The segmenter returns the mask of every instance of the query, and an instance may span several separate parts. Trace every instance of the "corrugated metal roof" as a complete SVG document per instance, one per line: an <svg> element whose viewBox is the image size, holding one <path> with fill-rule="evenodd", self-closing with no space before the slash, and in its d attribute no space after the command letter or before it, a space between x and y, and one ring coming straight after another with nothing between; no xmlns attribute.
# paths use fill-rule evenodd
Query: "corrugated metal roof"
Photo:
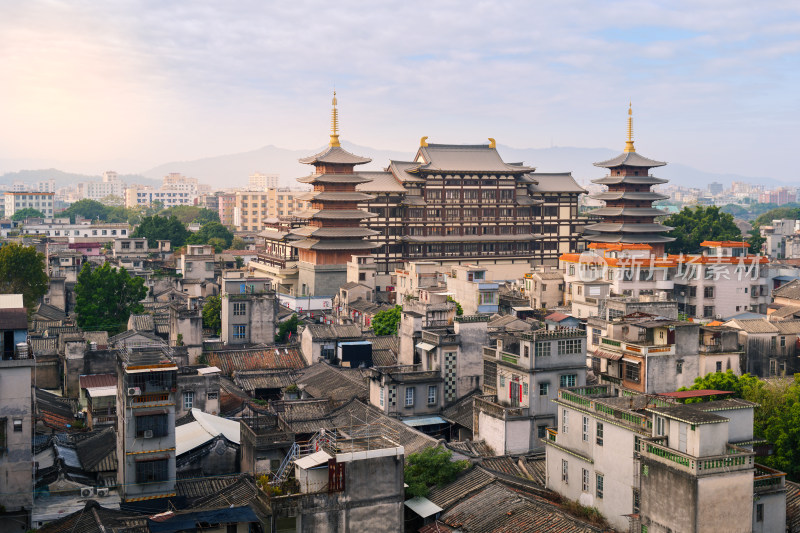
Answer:
<svg viewBox="0 0 800 533"><path fill-rule="evenodd" d="M416 497L405 501L405 505L419 516L423 518L426 518L442 511L442 508L432 502L426 498L422 497Z"/></svg>
<svg viewBox="0 0 800 533"><path fill-rule="evenodd" d="M117 383L117 374L99 374L81 375L79 378L79 382L80 388L86 388L107 387L112 386L116 387Z"/></svg>

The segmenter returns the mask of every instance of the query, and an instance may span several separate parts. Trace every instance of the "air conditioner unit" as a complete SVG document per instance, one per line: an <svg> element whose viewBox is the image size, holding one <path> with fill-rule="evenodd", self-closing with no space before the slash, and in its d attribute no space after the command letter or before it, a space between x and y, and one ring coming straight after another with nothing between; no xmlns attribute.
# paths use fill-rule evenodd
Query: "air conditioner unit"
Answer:
<svg viewBox="0 0 800 533"><path fill-rule="evenodd" d="M128 396L140 396L141 394L141 389L138 387L131 387L129 388L128 389Z"/></svg>
<svg viewBox="0 0 800 533"><path fill-rule="evenodd" d="M148 439L153 438L153 430L145 430L143 433L143 438Z"/></svg>
<svg viewBox="0 0 800 533"><path fill-rule="evenodd" d="M81 497L84 498L91 497L93 494L93 489L88 487L84 487L86 488L81 488Z"/></svg>
<svg viewBox="0 0 800 533"><path fill-rule="evenodd" d="M109 493L109 489L107 488L98 488L97 491L97 496L102 497L107 497Z"/></svg>

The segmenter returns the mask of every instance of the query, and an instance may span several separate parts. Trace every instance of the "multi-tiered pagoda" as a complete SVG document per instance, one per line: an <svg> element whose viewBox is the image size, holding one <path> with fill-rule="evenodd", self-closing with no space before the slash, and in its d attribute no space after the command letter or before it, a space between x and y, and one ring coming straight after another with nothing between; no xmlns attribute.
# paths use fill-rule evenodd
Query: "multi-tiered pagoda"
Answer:
<svg viewBox="0 0 800 533"><path fill-rule="evenodd" d="M624 244L639 243L652 245L654 255L663 255L665 243L675 240L664 233L674 229L656 222L655 218L667 215L667 213L652 206L652 202L669 197L652 191L651 186L666 183L665 179L657 178L649 174L649 169L666 165L667 163L646 158L635 151L633 137L632 110L629 106L628 117L628 139L623 153L610 160L594 163L595 166L609 169L609 175L592 182L607 186L607 190L591 197L605 202L605 207L593 211L589 214L601 217L602 221L586 226L585 240L598 243L619 243Z"/></svg>
<svg viewBox="0 0 800 533"><path fill-rule="evenodd" d="M338 293L340 286L346 284L346 263L351 260L352 255L368 254L377 244L367 241L366 237L377 235L376 231L361 226L361 221L376 215L358 208L358 203L374 199L371 195L356 191L356 185L372 181L354 172L354 166L369 163L371 159L357 156L343 149L339 142L337 100L334 92L331 123L332 129L328 148L318 154L298 160L302 163L313 165L315 169L314 173L297 181L313 185L314 190L298 198L311 202L311 209L296 215L308 221L308 225L294 230L290 233L303 239L291 243L298 251L298 288L301 295L332 296Z"/></svg>

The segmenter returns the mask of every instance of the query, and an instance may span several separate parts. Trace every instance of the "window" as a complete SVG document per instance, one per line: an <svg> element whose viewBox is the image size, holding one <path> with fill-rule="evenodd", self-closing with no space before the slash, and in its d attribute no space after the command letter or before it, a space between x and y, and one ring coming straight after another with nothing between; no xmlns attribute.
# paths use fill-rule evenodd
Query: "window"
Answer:
<svg viewBox="0 0 800 533"><path fill-rule="evenodd" d="M714 296L714 287L712 286L707 286L705 287L704 288L704 298L713 298Z"/></svg>
<svg viewBox="0 0 800 533"><path fill-rule="evenodd" d="M22 432L23 428L23 420L18 418L14 418L16 419L13 419L13 431L16 432Z"/></svg>
<svg viewBox="0 0 800 533"><path fill-rule="evenodd" d="M582 420L582 439L584 442L588 442L589 438L589 418L583 415Z"/></svg>
<svg viewBox="0 0 800 533"><path fill-rule="evenodd" d="M585 492L589 492L589 471L586 469L582 469L582 491Z"/></svg>
<svg viewBox="0 0 800 533"><path fill-rule="evenodd" d="M603 446L604 434L604 424L601 422L597 422L596 425L596 441L597 445L602 446Z"/></svg>
<svg viewBox="0 0 800 533"><path fill-rule="evenodd" d="M210 400L217 400L218 398L218 392L214 391L215 392L208 392L207 397Z"/></svg>
<svg viewBox="0 0 800 533"><path fill-rule="evenodd" d="M246 337L246 326L244 325L235 325L233 329L234 333L233 334L233 338L236 339L245 339Z"/></svg>
<svg viewBox="0 0 800 533"><path fill-rule="evenodd" d="M600 344L600 339L602 334L601 330L594 328L592 330L592 345L596 345Z"/></svg>
<svg viewBox="0 0 800 533"><path fill-rule="evenodd" d="M596 476L596 497L599 499L603 499L603 492L604 478L602 474L597 473Z"/></svg>
<svg viewBox="0 0 800 533"><path fill-rule="evenodd" d="M716 364L716 372L722 372L722 363L721 361L717 361Z"/></svg>
<svg viewBox="0 0 800 533"><path fill-rule="evenodd" d="M551 342L537 342L535 346L535 357L543 357L551 355Z"/></svg>
<svg viewBox="0 0 800 533"><path fill-rule="evenodd" d="M640 511L640 499L639 490L637 489L633 489L633 514L638 514Z"/></svg>
<svg viewBox="0 0 800 533"><path fill-rule="evenodd" d="M530 357L529 356L529 346L525 345L523 351L523 356L526 358Z"/></svg>
<svg viewBox="0 0 800 533"><path fill-rule="evenodd" d="M562 460L562 481L566 484L568 484L568 461L563 459Z"/></svg>
<svg viewBox="0 0 800 533"><path fill-rule="evenodd" d="M539 383L539 395L542 396L547 396L549 393L549 382L542 382L544 383Z"/></svg>
<svg viewBox="0 0 800 533"><path fill-rule="evenodd" d="M560 388L571 387L576 387L576 382L577 374L569 374L565 375L560 375Z"/></svg>
<svg viewBox="0 0 800 533"><path fill-rule="evenodd" d="M379 401L380 407L384 407L385 388L382 384L379 388Z"/></svg>
<svg viewBox="0 0 800 533"><path fill-rule="evenodd" d="M639 382L640 378L639 364L635 363L625 362L625 379L629 381Z"/></svg>
<svg viewBox="0 0 800 533"><path fill-rule="evenodd" d="M168 415L164 413L160 414L156 414L140 416L135 416L136 432L136 438L143 438L146 431L152 431L152 437L162 437L168 434L167 426L168 422Z"/></svg>
<svg viewBox="0 0 800 533"><path fill-rule="evenodd" d="M661 436L665 435L666 431L665 432L666 426L666 422L665 418L661 417L657 417L656 420L656 434L657 436Z"/></svg>
<svg viewBox="0 0 800 533"><path fill-rule="evenodd" d="M558 341L558 355L562 355L577 354L581 353L581 339L567 339Z"/></svg>
<svg viewBox="0 0 800 533"><path fill-rule="evenodd" d="M233 307L233 315L236 316L244 316L246 313L246 303L244 302L234 302Z"/></svg>
<svg viewBox="0 0 800 533"><path fill-rule="evenodd" d="M437 386L428 386L428 405L435 405L437 402Z"/></svg>
<svg viewBox="0 0 800 533"><path fill-rule="evenodd" d="M683 363L682 361L678 361L677 363L676 361L676 374L680 374L682 373L682 369Z"/></svg>
<svg viewBox="0 0 800 533"><path fill-rule="evenodd" d="M562 409L562 426L561 430L563 434L568 432L568 413L567 409Z"/></svg>
<svg viewBox="0 0 800 533"><path fill-rule="evenodd" d="M193 407L194 393L193 391L185 391L183 395L184 403L184 409L190 409Z"/></svg>
<svg viewBox="0 0 800 533"><path fill-rule="evenodd" d="M130 248L130 242L122 242L121 245L121 249L125 250L129 250Z"/></svg>
<svg viewBox="0 0 800 533"><path fill-rule="evenodd" d="M786 345L786 338L785 336L781 336L780 339L780 345L781 347L785 347Z"/></svg>
<svg viewBox="0 0 800 533"><path fill-rule="evenodd" d="M412 407L414 404L414 398L415 388L413 387L407 387L405 391L405 403L406 407Z"/></svg>
<svg viewBox="0 0 800 533"><path fill-rule="evenodd" d="M136 483L146 483L166 481L168 478L168 459L159 459L161 460L141 461L136 462Z"/></svg>
<svg viewBox="0 0 800 533"><path fill-rule="evenodd" d="M537 426L537 437L541 439L546 438L547 434L547 426L545 425L541 425Z"/></svg>
<svg viewBox="0 0 800 533"><path fill-rule="evenodd" d="M763 512L764 508L763 504L757 504L756 507L756 521L758 522L762 522L763 520Z"/></svg>

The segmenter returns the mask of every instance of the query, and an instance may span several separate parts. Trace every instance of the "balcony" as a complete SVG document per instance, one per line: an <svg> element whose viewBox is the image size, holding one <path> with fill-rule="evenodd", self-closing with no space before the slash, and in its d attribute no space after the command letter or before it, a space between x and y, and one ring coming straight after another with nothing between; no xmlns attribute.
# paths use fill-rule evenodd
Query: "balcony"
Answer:
<svg viewBox="0 0 800 533"><path fill-rule="evenodd" d="M617 422L625 426L648 435L650 434L652 427L652 421L648 416L640 415L629 410L617 408L603 403L603 399L612 397L614 389L612 385L598 385L594 386L576 387L568 389L560 389L558 393L558 401L565 404L584 410L593 411L607 418L612 418ZM664 400L652 399L657 403Z"/></svg>
<svg viewBox="0 0 800 533"><path fill-rule="evenodd" d="M785 473L767 467L759 464L755 464L754 487L754 493L758 494L785 490Z"/></svg>
<svg viewBox="0 0 800 533"><path fill-rule="evenodd" d="M600 343L605 347L610 347L612 350L631 353L642 356L651 355L675 355L675 344L661 345L645 345L616 340L603 337Z"/></svg>
<svg viewBox="0 0 800 533"><path fill-rule="evenodd" d="M424 330L422 332L422 341L433 344L437 346L452 345L456 345L460 344L460 335L455 334L447 331L439 332Z"/></svg>
<svg viewBox="0 0 800 533"><path fill-rule="evenodd" d="M664 441L663 437L658 439L646 439L642 441L640 452L643 456L671 467L676 468L693 476L701 476L752 469L754 465L754 459L755 453L744 448L730 444L726 445L726 454L714 456L696 457L673 449L657 441Z"/></svg>

